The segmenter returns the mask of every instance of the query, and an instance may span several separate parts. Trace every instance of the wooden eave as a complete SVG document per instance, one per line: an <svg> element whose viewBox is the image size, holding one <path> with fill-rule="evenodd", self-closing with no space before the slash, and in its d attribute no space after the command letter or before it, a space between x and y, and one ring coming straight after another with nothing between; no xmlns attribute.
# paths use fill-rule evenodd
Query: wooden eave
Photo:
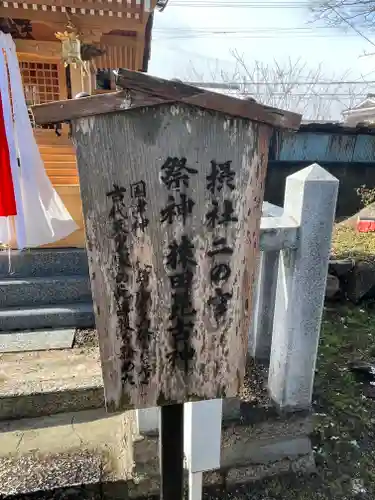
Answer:
<svg viewBox="0 0 375 500"><path fill-rule="evenodd" d="M30 11L44 13L61 13L75 16L78 15L91 16L105 18L122 18L138 20L142 22L145 14L148 14L155 6L157 0L118 0L114 1L108 0L23 0L18 2L10 1L2 1L1 3L3 8L17 9L19 12L19 18L28 17L25 11Z"/></svg>
<svg viewBox="0 0 375 500"><path fill-rule="evenodd" d="M120 70L117 83L124 91L93 96L76 100L61 101L33 106L34 119L37 124L58 123L96 115L161 104L171 104L176 103L192 105L208 110L219 112L229 116L247 119L257 122L264 123L279 128L297 130L301 122L301 115L294 113L266 106L256 103L211 92L178 82L156 78L143 73L126 70Z"/></svg>

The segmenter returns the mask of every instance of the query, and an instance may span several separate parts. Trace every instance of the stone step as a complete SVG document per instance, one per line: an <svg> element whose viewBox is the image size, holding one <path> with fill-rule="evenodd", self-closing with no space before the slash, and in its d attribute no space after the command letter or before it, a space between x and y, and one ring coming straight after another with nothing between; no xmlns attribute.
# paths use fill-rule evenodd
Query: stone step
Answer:
<svg viewBox="0 0 375 500"><path fill-rule="evenodd" d="M71 186L71 185L75 186L79 186L79 180L78 175L74 174L75 175L51 175L51 172L48 173L49 177L51 181L54 185L59 186Z"/></svg>
<svg viewBox="0 0 375 500"><path fill-rule="evenodd" d="M73 145L71 141L63 139L60 137L56 141L49 139L48 143L44 142L37 141L38 143L39 150L42 156L51 152L56 154L61 152L64 153L75 154L75 150Z"/></svg>
<svg viewBox="0 0 375 500"><path fill-rule="evenodd" d="M63 276L36 278L21 278L0 280L0 309L14 307L25 307L49 305L72 303L88 303L92 302L90 285L88 276L80 276Z"/></svg>
<svg viewBox="0 0 375 500"><path fill-rule="evenodd" d="M65 304L58 306L28 307L21 308L15 307L0 310L0 332L6 332L20 330L29 330L53 328L63 328L67 327L88 328L93 327L95 323L92 303L76 303L72 304Z"/></svg>
<svg viewBox="0 0 375 500"><path fill-rule="evenodd" d="M47 170L54 167L64 169L73 169L77 171L76 163L73 158L66 157L65 159L60 156L61 155L56 155L56 158L51 158L51 156L48 160L44 162L45 167Z"/></svg>
<svg viewBox="0 0 375 500"><path fill-rule="evenodd" d="M18 332L4 332L0 334L0 353L13 352L20 352L35 351L72 348L74 342L76 330L74 327L69 329L58 329L36 330L30 330Z"/></svg>
<svg viewBox="0 0 375 500"><path fill-rule="evenodd" d="M45 493L47 498L55 498L54 491L70 489L67 497L61 494L61 498L99 498L103 483L109 475L111 480L120 480L130 476L132 467L131 452L127 453L124 446L127 420L128 416L124 414L107 415L104 410L92 410L17 421L0 422L1 443L0 454L0 498L14 498L14 495L29 495ZM90 491L98 495L92 496L80 495L80 485L84 485L82 493Z"/></svg>
<svg viewBox="0 0 375 500"><path fill-rule="evenodd" d="M241 404L241 415L236 421L228 422L223 422L221 438L220 469L203 473L203 484L207 486L214 485L227 486L259 480L269 476L291 472L314 472L315 464L309 435L312 431L312 417L307 413L279 415L268 408L264 409L248 404ZM158 436L140 435L135 437L133 448L133 453L135 466L134 473L136 477L142 477L144 483L143 488L148 488L147 493L157 495L159 484ZM202 448L210 443L201 443ZM258 415L254 418L254 411Z"/></svg>
<svg viewBox="0 0 375 500"><path fill-rule="evenodd" d="M0 252L0 279L9 278L19 278L42 277L67 276L77 275L88 276L88 263L86 253L84 249L34 249L32 250L26 250L22 251L14 250L10 252L10 263L9 260L9 251L4 251Z"/></svg>
<svg viewBox="0 0 375 500"><path fill-rule="evenodd" d="M98 348L82 349L75 348L63 350L8 353L0 354L0 420L8 420L39 417L51 415L63 412L74 412L104 407L104 400L103 387Z"/></svg>

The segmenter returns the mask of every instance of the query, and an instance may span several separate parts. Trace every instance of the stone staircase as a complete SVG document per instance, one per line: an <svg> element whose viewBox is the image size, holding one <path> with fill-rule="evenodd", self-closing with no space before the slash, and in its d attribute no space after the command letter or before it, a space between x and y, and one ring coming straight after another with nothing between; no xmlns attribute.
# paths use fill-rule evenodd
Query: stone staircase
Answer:
<svg viewBox="0 0 375 500"><path fill-rule="evenodd" d="M9 255L7 251L0 252L0 345L4 344L4 339L15 332L24 331L30 333L45 332L49 330L51 335L58 335L63 333L65 329L90 328L94 326L93 309L89 282L86 251L79 249L36 249L38 250L11 251L9 265Z"/></svg>
<svg viewBox="0 0 375 500"><path fill-rule="evenodd" d="M60 137L57 136L53 130L37 129L34 132L35 138L39 148L46 172L54 186L79 185L75 151L72 142L69 138L67 128L64 128Z"/></svg>
<svg viewBox="0 0 375 500"><path fill-rule="evenodd" d="M79 185L75 152L72 144L64 138L54 145L43 144L39 139L39 148L46 171L50 179L54 186L65 185Z"/></svg>

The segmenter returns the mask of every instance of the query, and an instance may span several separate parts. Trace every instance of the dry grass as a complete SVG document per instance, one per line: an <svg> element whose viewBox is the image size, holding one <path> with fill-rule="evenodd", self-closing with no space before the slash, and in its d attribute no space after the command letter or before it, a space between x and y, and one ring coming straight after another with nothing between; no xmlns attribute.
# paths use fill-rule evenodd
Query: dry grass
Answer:
<svg viewBox="0 0 375 500"><path fill-rule="evenodd" d="M337 258L353 258L357 260L375 260L375 232L365 233L359 233L352 225L342 224L337 224L334 230L332 242L332 254Z"/></svg>

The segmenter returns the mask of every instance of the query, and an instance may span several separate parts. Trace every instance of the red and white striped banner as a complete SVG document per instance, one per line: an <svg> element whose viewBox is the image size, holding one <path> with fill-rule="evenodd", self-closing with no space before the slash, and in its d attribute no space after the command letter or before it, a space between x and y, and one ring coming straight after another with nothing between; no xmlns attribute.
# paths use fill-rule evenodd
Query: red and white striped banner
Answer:
<svg viewBox="0 0 375 500"><path fill-rule="evenodd" d="M0 217L5 217L14 216L17 214L16 203L11 167L9 148L6 133L4 114L1 93L0 94Z"/></svg>

